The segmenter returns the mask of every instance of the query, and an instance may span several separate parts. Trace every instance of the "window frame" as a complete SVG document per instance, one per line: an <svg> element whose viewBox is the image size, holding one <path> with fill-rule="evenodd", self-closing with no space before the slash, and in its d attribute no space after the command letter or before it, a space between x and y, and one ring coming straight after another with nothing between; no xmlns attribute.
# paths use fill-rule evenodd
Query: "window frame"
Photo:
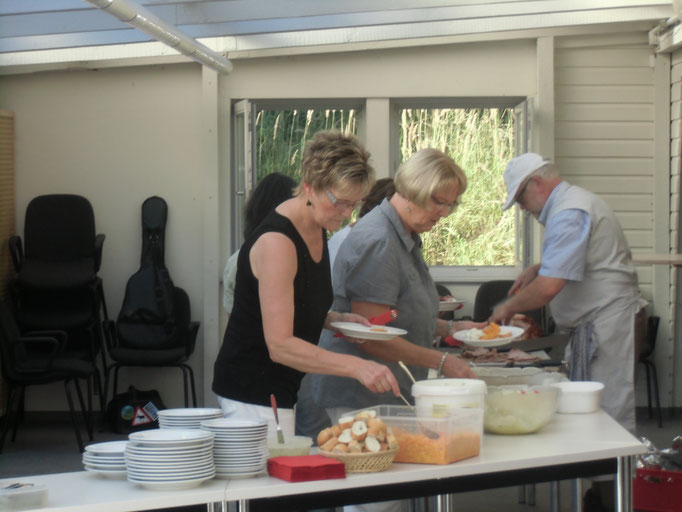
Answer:
<svg viewBox="0 0 682 512"><path fill-rule="evenodd" d="M365 132L366 98L317 98L299 99L245 99L233 101L232 138L233 151L231 175L232 191L231 212L232 216L231 237L232 247L237 249L242 243L243 207L255 185L256 173L254 142L252 135L257 114L260 110L355 109L358 115L358 134L362 139ZM390 111L396 113L405 108L451 108L455 109L488 108L514 109L515 129L522 125L526 129L521 133L515 131L515 153L520 154L532 150L533 132L533 98L527 97L427 98L390 98ZM533 252L534 228L535 224L530 216L515 206L516 244L515 266L430 266L430 273L436 282L478 283L489 280L506 279L515 279L519 272L530 264ZM399 116L394 115L386 120L390 127L392 139L399 135ZM392 142L390 152L398 154L385 155L389 161L400 161L398 140ZM391 167L388 174L393 178L396 169ZM237 144L242 147L236 152Z"/></svg>
<svg viewBox="0 0 682 512"><path fill-rule="evenodd" d="M532 150L533 132L534 125L533 116L533 97L477 97L475 98L400 98L391 100L392 108L397 112L407 108L416 109L420 108L437 109L485 109L496 108L513 109L515 125L514 142L515 155L518 155ZM515 279L522 269L530 265L533 252L534 224L530 215L514 206L516 241L515 266L453 266L433 265L429 266L431 277L437 282L479 283L483 281ZM396 115L395 122L399 123L400 116ZM521 132L517 131L520 126L525 129ZM397 134L400 127L395 127ZM390 176L394 176L393 170Z"/></svg>

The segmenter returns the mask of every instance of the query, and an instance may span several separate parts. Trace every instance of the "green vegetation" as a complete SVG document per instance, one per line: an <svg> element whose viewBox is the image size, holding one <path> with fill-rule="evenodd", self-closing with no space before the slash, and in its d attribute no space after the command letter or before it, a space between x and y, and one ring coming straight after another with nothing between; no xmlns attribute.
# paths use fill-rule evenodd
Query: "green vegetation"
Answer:
<svg viewBox="0 0 682 512"><path fill-rule="evenodd" d="M404 109L401 114L400 150L403 160L423 147L435 147L447 153L464 169L468 179L468 189L461 199L459 208L450 216L442 220L431 232L422 234L424 257L429 265L492 266L515 264L515 238L513 209L502 213L501 205L506 194L502 177L505 164L513 155L513 116L510 110L488 109ZM260 111L256 121L256 151L258 179L274 171L282 172L298 179L301 155L306 142L316 131L334 129L356 133L356 112L352 110Z"/></svg>
<svg viewBox="0 0 682 512"><path fill-rule="evenodd" d="M514 215L512 209L502 213L501 206L506 193L502 177L505 165L513 155L513 114L511 110L489 109L404 109L401 116L401 154L403 161L421 148L435 147L449 154L466 173L468 181L467 190L461 199L459 208L450 216L441 220L435 228L422 235L424 257L429 265L456 265L463 266L486 265L514 265L515 249Z"/></svg>
<svg viewBox="0 0 682 512"><path fill-rule="evenodd" d="M325 130L339 130L343 132L356 133L356 112L352 110L311 110L306 111L296 110L263 110L258 113L256 121L256 144L257 180L273 172L278 172L291 176L298 181L302 154L306 142L317 132Z"/></svg>

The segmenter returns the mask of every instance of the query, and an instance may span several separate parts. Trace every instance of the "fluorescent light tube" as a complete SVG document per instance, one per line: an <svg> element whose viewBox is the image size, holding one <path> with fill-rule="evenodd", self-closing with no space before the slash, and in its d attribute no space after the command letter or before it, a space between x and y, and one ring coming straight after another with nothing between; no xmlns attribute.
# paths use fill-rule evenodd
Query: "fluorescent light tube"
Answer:
<svg viewBox="0 0 682 512"><path fill-rule="evenodd" d="M222 73L228 73L232 71L232 65L229 60L181 32L175 27L165 22L144 8L129 0L86 0L86 1L104 11L129 24L148 35L198 62Z"/></svg>

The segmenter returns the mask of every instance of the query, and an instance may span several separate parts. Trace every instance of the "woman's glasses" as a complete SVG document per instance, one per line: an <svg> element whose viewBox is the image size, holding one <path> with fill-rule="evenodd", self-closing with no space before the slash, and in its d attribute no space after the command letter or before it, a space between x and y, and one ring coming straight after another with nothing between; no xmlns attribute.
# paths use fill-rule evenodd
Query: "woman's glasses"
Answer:
<svg viewBox="0 0 682 512"><path fill-rule="evenodd" d="M325 190L326 194L330 201L333 206L337 209L341 211L351 209L353 210L361 206L363 201L361 200L354 203L336 198L329 190Z"/></svg>
<svg viewBox="0 0 682 512"><path fill-rule="evenodd" d="M432 196L431 200L433 204L433 209L443 212L447 212L447 214L450 214L456 210L460 203L456 199L454 202L450 203L438 200L438 199Z"/></svg>

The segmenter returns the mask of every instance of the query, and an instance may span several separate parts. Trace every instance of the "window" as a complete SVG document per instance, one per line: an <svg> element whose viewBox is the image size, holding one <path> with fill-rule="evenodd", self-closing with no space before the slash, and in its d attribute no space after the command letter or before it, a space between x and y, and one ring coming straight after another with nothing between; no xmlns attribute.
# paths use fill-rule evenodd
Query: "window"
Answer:
<svg viewBox="0 0 682 512"><path fill-rule="evenodd" d="M467 189L454 213L443 219L430 231L422 234L424 258L429 265L448 266L514 266L516 259L515 215L513 209L502 212L501 205L506 193L502 176L506 164L514 153L514 118L512 109L419 109L407 108L400 111L400 136L401 162L422 148L434 147L450 155L467 174Z"/></svg>
<svg viewBox="0 0 682 512"><path fill-rule="evenodd" d="M513 278L531 253L530 247L532 222L515 207L503 213L500 209L506 194L503 178L504 169L510 157L529 150L531 103L520 98L478 98L462 100L438 100L404 99L392 101L391 118L378 120L374 125L396 127L390 153L397 153L393 160L401 161L423 147L436 147L449 153L468 175L468 187L458 210L423 236L425 259L430 266L435 280L450 282ZM276 171L288 174L298 180L301 154L306 141L318 130L337 129L354 133L364 133L372 123L359 100L287 100L261 101L257 104L245 101L235 104L233 126L233 219L233 247L241 245L242 213L246 197L257 181L267 174Z"/></svg>
<svg viewBox="0 0 682 512"><path fill-rule="evenodd" d="M334 130L352 133L356 133L356 111L352 109L315 109L311 108L303 110L296 109L286 110L260 110L256 113L254 139L255 183L269 173L276 172L287 174L299 182L301 159L305 144L317 131Z"/></svg>
<svg viewBox="0 0 682 512"><path fill-rule="evenodd" d="M317 131L336 130L357 134L358 102L305 102L294 105L290 102L275 101L263 102L257 104L244 100L235 104L233 120L233 185L234 197L232 214L234 219L232 236L234 248L242 244L243 216L244 206L250 192L259 180L269 173L278 172L285 174L299 181L301 158L305 144Z"/></svg>

